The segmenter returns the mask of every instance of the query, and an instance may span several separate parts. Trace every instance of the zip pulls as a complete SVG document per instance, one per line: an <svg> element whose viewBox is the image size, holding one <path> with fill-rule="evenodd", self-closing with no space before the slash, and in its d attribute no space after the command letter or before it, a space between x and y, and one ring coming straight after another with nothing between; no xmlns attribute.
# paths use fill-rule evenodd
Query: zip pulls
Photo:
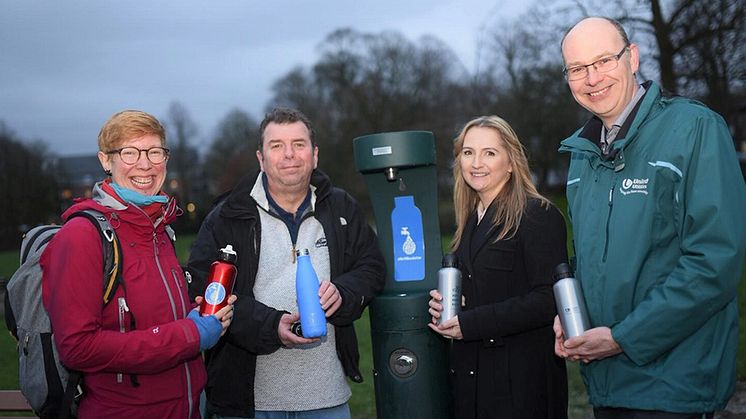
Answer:
<svg viewBox="0 0 746 419"><path fill-rule="evenodd" d="M616 182L613 182L611 188L609 189L608 202L608 210L605 229L605 237L604 250L602 260L604 262L606 262L607 258L609 243L610 225L613 207L613 193L615 186Z"/></svg>
<svg viewBox="0 0 746 419"><path fill-rule="evenodd" d="M124 297L118 297L117 304L118 302L118 311L119 329L120 333L126 333L125 318L125 313L129 312L130 310L128 306ZM123 383L123 373L117 373L116 376L117 383Z"/></svg>
<svg viewBox="0 0 746 419"><path fill-rule="evenodd" d="M160 255L158 239L157 231L154 228L153 235L153 242L155 254L156 258Z"/></svg>

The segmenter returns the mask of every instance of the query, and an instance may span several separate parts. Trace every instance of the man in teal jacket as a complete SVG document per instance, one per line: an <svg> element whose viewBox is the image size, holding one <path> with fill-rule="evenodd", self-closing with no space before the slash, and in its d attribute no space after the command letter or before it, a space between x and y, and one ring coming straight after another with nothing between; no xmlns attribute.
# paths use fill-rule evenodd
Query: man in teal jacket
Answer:
<svg viewBox="0 0 746 419"><path fill-rule="evenodd" d="M582 374L597 418L704 418L723 408L734 391L738 327L737 289L741 274L746 240L746 191L729 131L723 119L700 103L690 99L666 96L653 81L639 85L634 77L639 65L638 49L618 22L607 18L585 18L568 31L563 40L562 49L568 86L577 102L593 114L589 122L561 144L560 151L571 153L567 185L568 207L573 226L577 277L582 284L592 327L581 336L565 340L559 320L555 321L557 355L582 362Z"/></svg>

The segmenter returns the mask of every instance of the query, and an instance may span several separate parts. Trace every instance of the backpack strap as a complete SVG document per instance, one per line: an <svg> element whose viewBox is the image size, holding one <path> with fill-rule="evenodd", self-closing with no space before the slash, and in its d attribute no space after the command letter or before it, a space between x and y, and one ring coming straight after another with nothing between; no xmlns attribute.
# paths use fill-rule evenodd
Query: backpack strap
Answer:
<svg viewBox="0 0 746 419"><path fill-rule="evenodd" d="M96 226L102 239L104 268L103 269L103 306L107 305L111 300L119 285L124 286L121 273L122 259L121 246L113 228L112 228L105 215L96 210L91 209L87 209L71 214L68 220L75 217L81 217L86 218Z"/></svg>
<svg viewBox="0 0 746 419"><path fill-rule="evenodd" d="M80 386L82 379L82 373L79 371L70 371L67 384L64 392L62 401L60 406L58 419L66 419L70 417L74 417L74 415L71 411L73 407L73 403L78 395L82 394L82 390Z"/></svg>
<svg viewBox="0 0 746 419"><path fill-rule="evenodd" d="M51 240L56 232L62 227L58 225L42 225L36 227L25 233L21 244L20 259L20 265L23 265L31 254L35 253Z"/></svg>

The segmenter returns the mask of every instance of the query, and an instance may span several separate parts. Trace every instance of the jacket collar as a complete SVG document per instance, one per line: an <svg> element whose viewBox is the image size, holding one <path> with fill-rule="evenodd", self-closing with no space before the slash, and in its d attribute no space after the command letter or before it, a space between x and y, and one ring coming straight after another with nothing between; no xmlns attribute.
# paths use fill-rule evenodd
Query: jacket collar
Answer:
<svg viewBox="0 0 746 419"><path fill-rule="evenodd" d="M276 206L275 210L280 207L276 203L272 204L268 201L272 198L268 196L268 192L265 187L266 183L266 177L261 172L256 178L254 185L250 193L251 198L255 201L258 206L268 212L274 212L272 206ZM311 197L310 206L305 210L314 211L316 200L316 187L312 184L310 185ZM309 199L307 195L305 199Z"/></svg>
<svg viewBox="0 0 746 419"><path fill-rule="evenodd" d="M646 120L649 113L653 110L653 106L661 95L661 90L659 85L652 81L648 81L642 84L646 91L645 96L640 100L630 113L621 127L616 139L611 145L611 150L622 150L632 143L636 137L636 133L641 123ZM594 154L601 157L601 151L597 144L599 143L602 123L598 117L594 116L589 119L587 123L577 131L570 137L562 141L559 152L580 152Z"/></svg>
<svg viewBox="0 0 746 419"><path fill-rule="evenodd" d="M79 200L62 214L62 220L66 221L72 213L87 209L93 209L107 215L107 217L122 218L133 224L151 228L156 228L161 225L165 225L169 224L181 215L182 211L176 204L175 200L172 196L165 205L163 216L153 222L147 213L134 205L126 205L110 194L102 187L103 181L95 184L92 190L92 198Z"/></svg>
<svg viewBox="0 0 746 419"><path fill-rule="evenodd" d="M472 260L491 239L496 229L493 223L496 201L495 199L487 209L481 220L477 225L477 210L472 211L466 222L466 227L461 242L461 247L463 250L464 260L460 263L465 263L468 267L470 272L473 272L472 267Z"/></svg>
<svg viewBox="0 0 746 419"><path fill-rule="evenodd" d="M269 207L260 176L263 173L259 169L255 173L243 177L235 188L217 198L216 202L226 200L221 210L220 215L227 218L248 219L255 218L256 214L255 207L258 205L266 211ZM311 187L313 191L312 204L312 208L316 209L316 205L326 199L330 194L332 187L331 182L328 176L318 169L314 169L311 178Z"/></svg>

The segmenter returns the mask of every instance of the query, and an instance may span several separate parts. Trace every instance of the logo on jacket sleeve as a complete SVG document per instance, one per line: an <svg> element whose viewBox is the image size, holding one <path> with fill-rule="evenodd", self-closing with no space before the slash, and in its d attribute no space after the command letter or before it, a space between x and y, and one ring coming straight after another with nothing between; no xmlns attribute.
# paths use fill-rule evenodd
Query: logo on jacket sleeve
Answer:
<svg viewBox="0 0 746 419"><path fill-rule="evenodd" d="M648 189L649 178L642 179L634 178L625 178L622 182L622 184L620 188L620 192L624 195L635 193L648 194L647 187Z"/></svg>

